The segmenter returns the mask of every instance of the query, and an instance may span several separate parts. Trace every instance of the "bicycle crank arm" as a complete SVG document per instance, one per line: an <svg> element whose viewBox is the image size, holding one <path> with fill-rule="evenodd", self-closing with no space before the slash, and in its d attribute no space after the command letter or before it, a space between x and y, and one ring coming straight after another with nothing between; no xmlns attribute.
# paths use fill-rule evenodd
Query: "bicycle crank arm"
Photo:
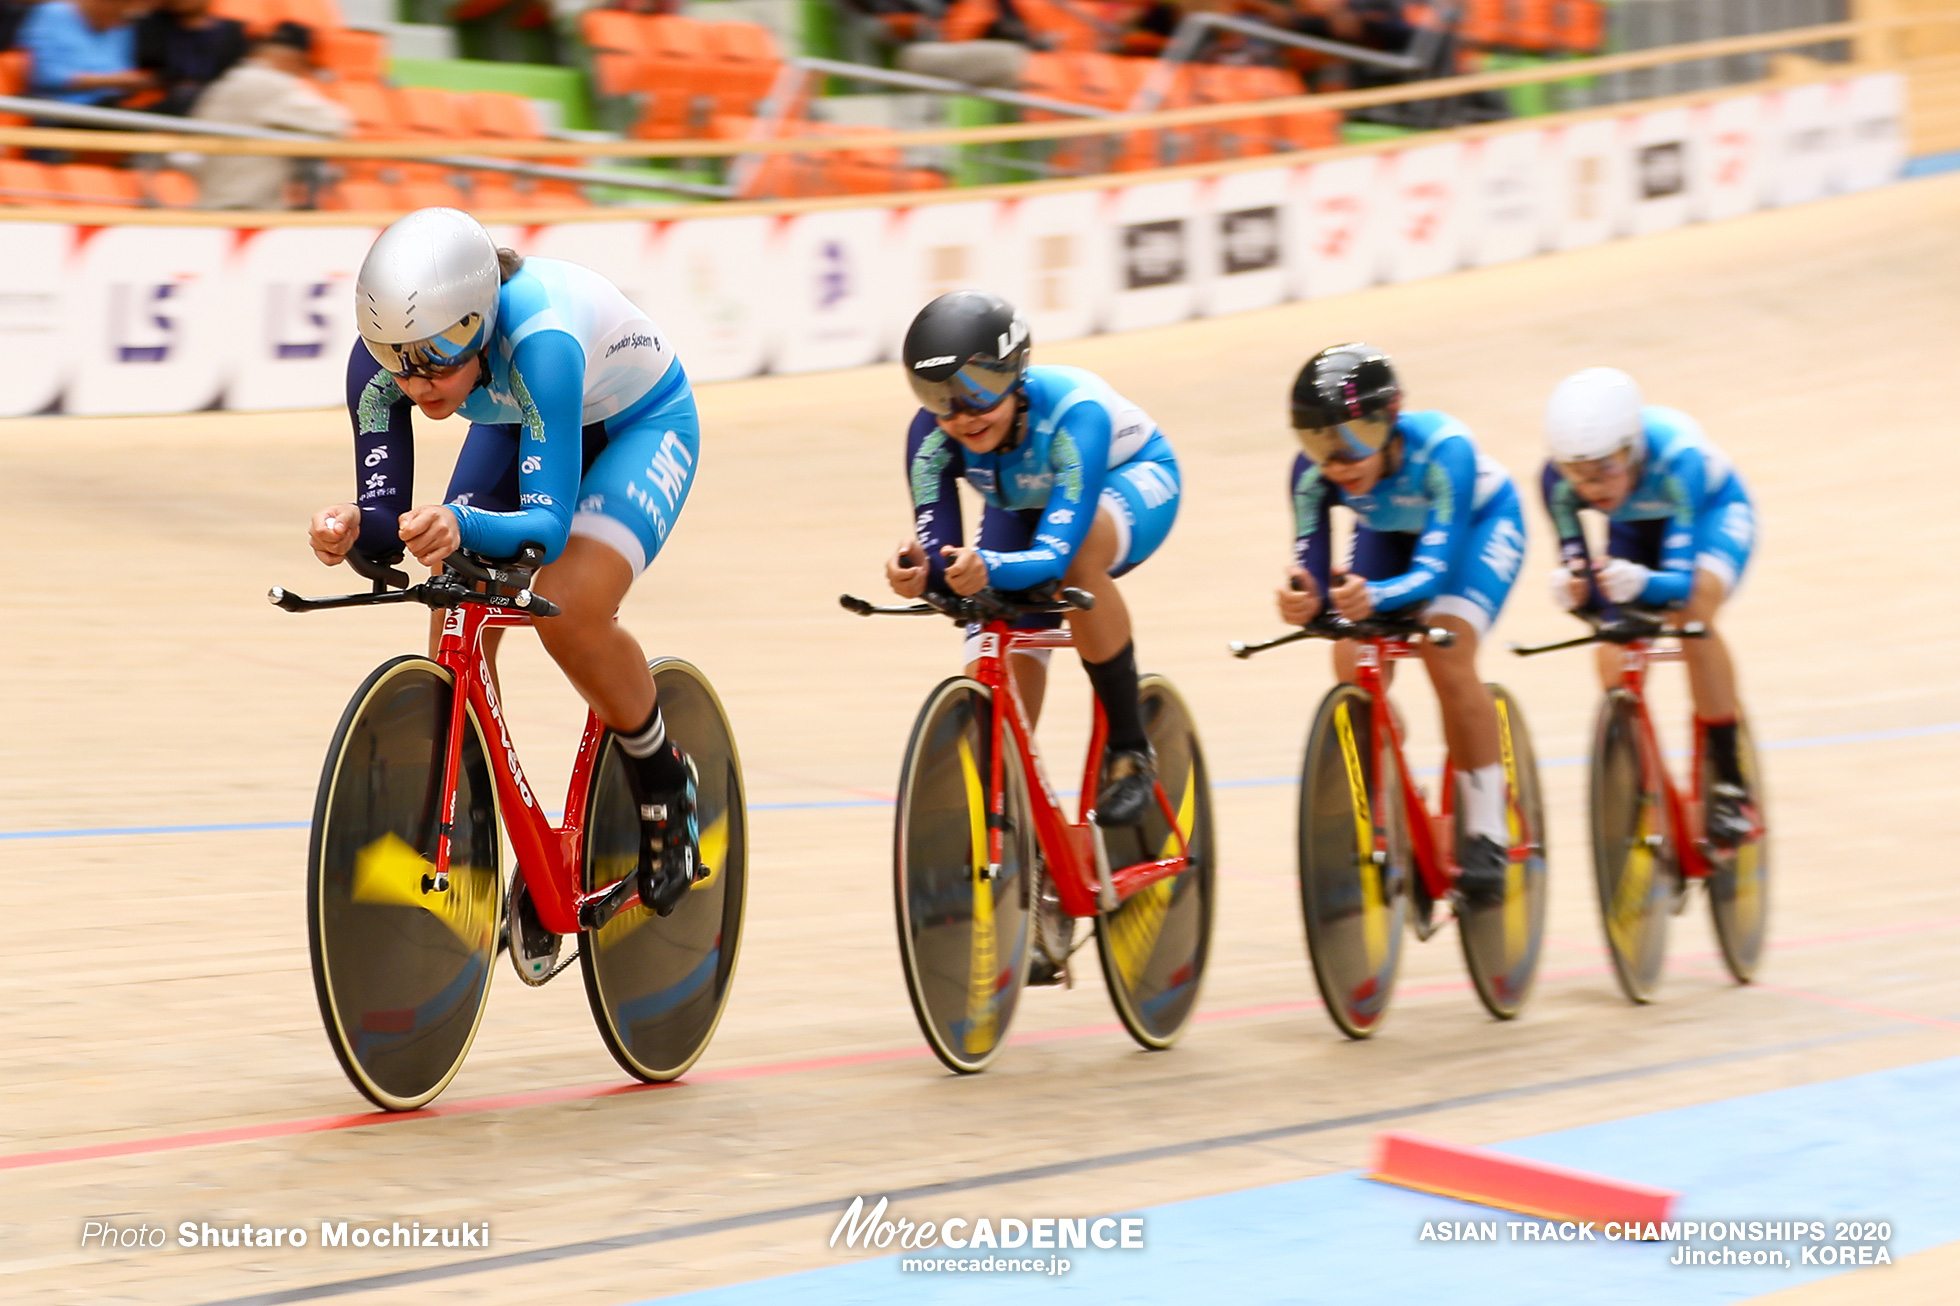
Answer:
<svg viewBox="0 0 1960 1306"><path fill-rule="evenodd" d="M577 916L581 928L590 931L599 930L630 904L638 901L637 875L628 875L607 888L593 893L579 895L577 902Z"/></svg>

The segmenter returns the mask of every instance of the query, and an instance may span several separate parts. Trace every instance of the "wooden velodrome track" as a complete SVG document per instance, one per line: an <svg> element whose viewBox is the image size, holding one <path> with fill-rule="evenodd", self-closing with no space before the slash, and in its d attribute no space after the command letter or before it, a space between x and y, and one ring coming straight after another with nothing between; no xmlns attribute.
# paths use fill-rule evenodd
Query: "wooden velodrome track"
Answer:
<svg viewBox="0 0 1960 1306"><path fill-rule="evenodd" d="M573 976L534 993L502 975L471 1057L434 1118L280 1132L362 1110L320 1032L304 945L304 829L324 743L349 692L376 661L422 642L420 611L285 616L263 602L266 585L335 592L301 545L303 519L349 486L347 423L338 413L6 422L0 430L8 548L0 831L274 823L272 828L0 840L6 1002L0 1032L0 1300L207 1302L328 1284L363 1301L622 1302L831 1263L824 1241L848 1199L947 1181L948 1194L906 1199L915 1217L962 1209L1110 1211L1357 1166L1378 1123L1306 1127L1370 1112L1466 1142L1488 1141L1960 1053L1960 888L1953 879L1960 711L1952 361L1960 355L1960 178L1947 178L1406 287L1039 349L1039 358L1097 369L1160 419L1186 470L1187 506L1165 550L1126 584L1144 665L1171 673L1195 708L1218 787L1222 903L1199 1022L1172 1052L1144 1055L1117 1029L1092 963L1077 988L1031 993L1016 1043L981 1077L951 1078L925 1054L904 995L892 933L887 799L918 700L957 660L953 632L936 624L859 622L836 608L838 591L876 592L879 558L906 525L899 438L911 405L894 367L705 387L703 473L676 537L622 614L650 649L688 656L714 677L736 725L751 793L753 897L733 1000L710 1051L685 1085L623 1095ZM1457 413L1522 481L1536 472L1538 406L1560 375L1601 360L1630 369L1654 399L1695 412L1746 472L1765 536L1728 627L1759 736L1768 752L1776 834L1774 948L1759 985L1739 990L1720 974L1701 907L1677 925L1662 1001L1636 1009L1618 995L1597 940L1580 767L1595 694L1585 654L1516 663L1495 644L1569 633L1543 596L1548 538L1531 489L1531 556L1483 666L1523 698L1547 768L1554 884L1547 961L1525 1017L1500 1026L1476 1007L1451 938L1411 948L1393 1020L1373 1042L1344 1043L1312 1002L1293 882L1293 769L1327 666L1318 649L1232 662L1223 642L1273 632L1271 590L1289 538L1283 391L1307 352L1355 336L1392 351L1414 404ZM498 1266L412 1284L355 1282L485 1252L78 1251L81 1224L390 1219L491 1221ZM515 736L545 797L563 784L580 712L531 640L512 639L504 676ZM1043 737L1058 773L1075 773L1087 700L1083 678L1061 660ZM1905 1300L1951 1249L1884 1270L1801 1291L1802 1300ZM458 431L436 428L423 441L420 500L440 492ZM1424 684L1400 685L1425 762L1440 753ZM1666 668L1668 727L1682 741L1678 671ZM211 1143L186 1135L263 1125L257 1137ZM1252 1146L1228 1135L1303 1125ZM1117 1154L1182 1144L1145 1165ZM43 1155L104 1144L96 1160Z"/></svg>

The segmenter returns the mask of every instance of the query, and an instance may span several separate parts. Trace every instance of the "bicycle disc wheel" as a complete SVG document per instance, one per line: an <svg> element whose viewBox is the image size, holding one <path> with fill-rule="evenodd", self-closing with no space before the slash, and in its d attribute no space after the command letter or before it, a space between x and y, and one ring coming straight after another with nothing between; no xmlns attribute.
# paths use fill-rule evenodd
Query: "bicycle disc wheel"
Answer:
<svg viewBox="0 0 1960 1306"><path fill-rule="evenodd" d="M1677 876L1674 836L1658 778L1648 774L1641 758L1636 702L1622 690L1614 690L1603 701L1595 731L1590 780L1590 807L1595 878L1603 929L1619 985L1630 1000L1641 1004L1652 1000L1664 966L1668 920Z"/></svg>
<svg viewBox="0 0 1960 1306"><path fill-rule="evenodd" d="M382 664L355 693L334 734L318 788L309 850L308 916L311 965L325 1030L344 1071L363 1096L388 1111L415 1110L435 1098L458 1072L485 1009L501 914L501 860L495 796L481 729L472 712L463 732L453 819L451 863L446 891L433 883L446 744L453 694L451 673L426 658L405 655Z"/></svg>
<svg viewBox="0 0 1960 1306"><path fill-rule="evenodd" d="M1139 1044L1148 1049L1167 1049L1184 1030L1195 1007L1209 950L1215 888L1214 834L1208 778L1200 745L1189 711L1167 679L1152 673L1139 678L1141 720L1157 756L1158 780L1186 843L1191 865L1184 871L1153 883L1122 901L1114 912L1098 914L1094 926L1105 983L1124 1027ZM1176 856L1179 840L1154 800L1140 826L1101 830L1111 868Z"/></svg>
<svg viewBox="0 0 1960 1306"><path fill-rule="evenodd" d="M1019 756L1009 743L1004 760L1005 817L999 873L989 880L987 795L992 755L990 694L985 687L966 677L952 677L933 689L916 720L903 765L896 803L895 904L901 958L908 991L919 1025L934 1053L950 1070L968 1074L985 1068L1004 1042L1026 978L1030 957L1030 919L1036 840Z"/></svg>
<svg viewBox="0 0 1960 1306"><path fill-rule="evenodd" d="M746 901L746 813L739 758L732 732L714 690L700 670L676 658L651 660L661 713L673 742L696 764L701 876L668 917L661 918L635 899L602 927L585 933L580 959L588 1001L601 1036L621 1068L642 1081L668 1081L684 1073L705 1050L724 1011L737 961ZM585 892L598 890L638 871L639 824L622 752L609 732L590 780L582 877Z"/></svg>
<svg viewBox="0 0 1960 1306"><path fill-rule="evenodd" d="M1460 910L1459 931L1464 958L1480 1001L1492 1015L1502 1020L1516 1017L1529 994L1541 956L1548 887L1543 808L1535 752L1521 708L1505 688L1489 685L1498 716L1500 749L1507 786L1507 819L1510 846L1524 853L1508 864L1503 902Z"/></svg>
<svg viewBox="0 0 1960 1306"><path fill-rule="evenodd" d="M1760 962L1766 935L1770 868L1765 790L1757 756L1746 722L1738 722L1737 751L1746 784L1756 808L1761 833L1755 839L1731 852L1711 855L1708 890L1715 929L1726 968L1737 982L1750 983ZM1700 792L1707 794L1715 778L1705 757Z"/></svg>
<svg viewBox="0 0 1960 1306"><path fill-rule="evenodd" d="M1298 852L1301 903L1313 973L1330 1019L1350 1038L1367 1038L1381 1028L1398 973L1412 864L1404 796L1393 750L1374 736L1370 695L1353 684L1340 684L1322 700L1308 738L1299 795Z"/></svg>

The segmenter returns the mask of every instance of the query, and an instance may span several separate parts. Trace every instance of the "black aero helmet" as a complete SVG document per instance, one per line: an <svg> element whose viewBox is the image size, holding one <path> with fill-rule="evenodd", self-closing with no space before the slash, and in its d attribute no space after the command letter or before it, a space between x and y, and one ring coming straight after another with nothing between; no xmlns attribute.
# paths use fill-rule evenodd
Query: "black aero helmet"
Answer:
<svg viewBox="0 0 1960 1306"><path fill-rule="evenodd" d="M992 410L1019 387L1026 372L1030 341L1027 325L1015 308L1001 297L981 291L963 290L943 294L921 309L908 330L901 353L909 383L922 406L939 416Z"/></svg>
<svg viewBox="0 0 1960 1306"><path fill-rule="evenodd" d="M1291 423L1305 452L1313 461L1355 461L1381 451L1386 445L1399 412L1401 389L1387 356L1365 344L1354 342L1327 347L1311 357L1298 374L1291 393Z"/></svg>

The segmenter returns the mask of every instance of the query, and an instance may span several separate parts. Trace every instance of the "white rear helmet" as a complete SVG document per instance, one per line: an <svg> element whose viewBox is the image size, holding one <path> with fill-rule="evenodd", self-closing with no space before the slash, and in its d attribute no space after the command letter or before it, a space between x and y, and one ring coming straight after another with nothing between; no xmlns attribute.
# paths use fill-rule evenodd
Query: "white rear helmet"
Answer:
<svg viewBox="0 0 1960 1306"><path fill-rule="evenodd" d="M1592 367L1570 375L1555 387L1545 409L1544 430L1551 459L1558 463L1593 461L1638 448L1643 434L1642 413L1643 397L1637 383L1623 371L1607 367Z"/></svg>
<svg viewBox="0 0 1960 1306"><path fill-rule="evenodd" d="M355 288L358 329L369 350L383 367L397 375L419 375L464 363L484 347L494 330L502 278L495 240L474 218L454 208L432 207L411 212L381 232L360 269Z"/></svg>

